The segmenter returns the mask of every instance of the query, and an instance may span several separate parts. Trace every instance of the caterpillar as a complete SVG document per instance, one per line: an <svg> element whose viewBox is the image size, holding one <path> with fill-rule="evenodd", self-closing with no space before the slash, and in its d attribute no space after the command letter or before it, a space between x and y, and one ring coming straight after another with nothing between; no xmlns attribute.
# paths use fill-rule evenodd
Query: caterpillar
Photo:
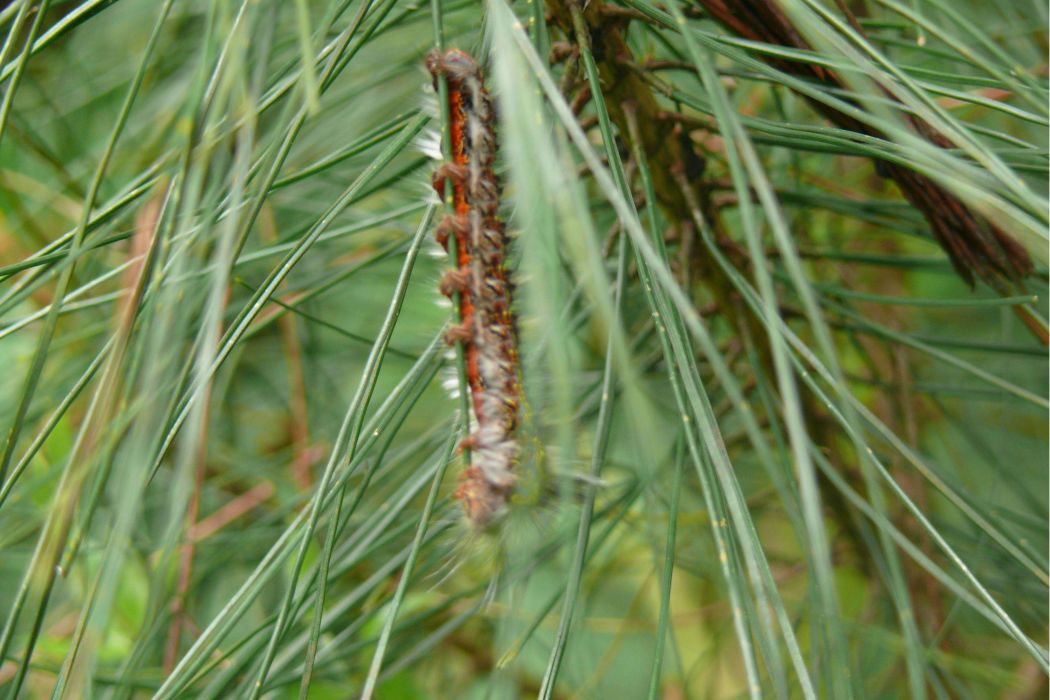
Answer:
<svg viewBox="0 0 1050 700"><path fill-rule="evenodd" d="M472 431L460 446L470 448L472 463L461 473L456 495L470 523L482 528L504 512L517 478L515 472L520 450L517 435L521 402L516 328L511 304L513 287L506 268L507 235L499 215L501 186L493 168L497 143L493 127L493 107L477 61L463 50L431 51L425 63L436 84L440 76L447 81L451 160L438 166L431 181L439 196L444 198L446 183L452 186L453 211L438 224L434 236L447 251L450 236L456 243L456 267L446 272L439 285L441 293L450 297L459 294L460 323L449 328L445 342L462 344L472 413Z"/></svg>

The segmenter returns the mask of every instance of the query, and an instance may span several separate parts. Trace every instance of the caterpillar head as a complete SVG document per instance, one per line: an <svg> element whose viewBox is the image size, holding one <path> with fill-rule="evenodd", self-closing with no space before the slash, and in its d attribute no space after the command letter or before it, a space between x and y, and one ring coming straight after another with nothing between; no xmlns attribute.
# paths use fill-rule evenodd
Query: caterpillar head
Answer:
<svg viewBox="0 0 1050 700"><path fill-rule="evenodd" d="M460 84L472 79L481 79L480 69L476 60L467 53L458 49L449 49L443 52L435 49L428 54L425 60L425 66L434 78L435 86L439 76L443 76L453 84Z"/></svg>

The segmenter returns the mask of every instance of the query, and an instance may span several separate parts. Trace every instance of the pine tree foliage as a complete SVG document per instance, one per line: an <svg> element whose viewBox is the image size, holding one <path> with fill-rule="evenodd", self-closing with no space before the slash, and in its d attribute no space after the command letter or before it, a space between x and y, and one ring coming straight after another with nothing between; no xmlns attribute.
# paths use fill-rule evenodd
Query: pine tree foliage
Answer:
<svg viewBox="0 0 1050 700"><path fill-rule="evenodd" d="M15 0L0 4L0 519L0 695L12 698L423 698L1039 698L1048 692L1047 392L1047 15L1044 3L928 0L430 0ZM469 427L464 360L441 339L456 315L436 290L450 264L432 237L446 210L429 183L451 119L422 64L431 49L467 50L481 62L494 103L524 397L517 485L507 513L487 529L471 528L455 498Z"/></svg>

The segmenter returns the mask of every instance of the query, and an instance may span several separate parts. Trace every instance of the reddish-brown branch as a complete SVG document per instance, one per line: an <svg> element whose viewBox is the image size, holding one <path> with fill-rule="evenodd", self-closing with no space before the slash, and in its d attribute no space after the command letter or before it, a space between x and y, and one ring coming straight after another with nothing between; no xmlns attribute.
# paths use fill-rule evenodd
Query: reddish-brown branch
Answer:
<svg viewBox="0 0 1050 700"><path fill-rule="evenodd" d="M935 238L946 252L959 275L972 285L978 276L999 290L1008 282L1021 279L1032 271L1032 262L1024 248L998 226L979 215L929 177L896 163L877 161L879 172L896 182L903 196L925 216ZM768 0L697 0L714 18L741 37L754 41L806 50L812 48L777 4ZM763 56L763 60L783 72L838 89L845 89L845 83L832 71L822 65ZM885 139L880 131L830 106L810 99L817 110L840 128ZM950 148L954 144L925 120L909 114L908 120L918 135L940 148Z"/></svg>
<svg viewBox="0 0 1050 700"><path fill-rule="evenodd" d="M192 543L198 543L212 536L220 530L253 510L273 496L275 489L274 485L269 481L262 481L221 507L210 515L190 527L187 533L187 540Z"/></svg>

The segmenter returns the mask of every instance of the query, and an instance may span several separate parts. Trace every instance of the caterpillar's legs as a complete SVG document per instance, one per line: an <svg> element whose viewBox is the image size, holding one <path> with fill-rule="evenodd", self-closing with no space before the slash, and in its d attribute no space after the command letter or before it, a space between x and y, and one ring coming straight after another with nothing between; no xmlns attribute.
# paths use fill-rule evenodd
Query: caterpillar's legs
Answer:
<svg viewBox="0 0 1050 700"><path fill-rule="evenodd" d="M456 235L458 240L460 240L469 233L470 225L469 219L466 215L454 214L450 214L442 219L435 229L435 237L439 244L446 250L448 249L448 240L450 235Z"/></svg>
<svg viewBox="0 0 1050 700"><path fill-rule="evenodd" d="M452 345L458 342L466 343L473 339L472 322L468 319L459 324L453 325L445 332L444 339L447 344Z"/></svg>
<svg viewBox="0 0 1050 700"><path fill-rule="evenodd" d="M440 293L447 297L451 297L456 293L463 293L468 290L470 281L470 274L469 270L462 268L447 270L439 284L439 289Z"/></svg>
<svg viewBox="0 0 1050 700"><path fill-rule="evenodd" d="M445 162L438 166L432 176L432 185L440 198L444 199L445 195L445 182L450 181L455 185L457 184L462 185L469 179L469 171L468 166L449 162Z"/></svg>

